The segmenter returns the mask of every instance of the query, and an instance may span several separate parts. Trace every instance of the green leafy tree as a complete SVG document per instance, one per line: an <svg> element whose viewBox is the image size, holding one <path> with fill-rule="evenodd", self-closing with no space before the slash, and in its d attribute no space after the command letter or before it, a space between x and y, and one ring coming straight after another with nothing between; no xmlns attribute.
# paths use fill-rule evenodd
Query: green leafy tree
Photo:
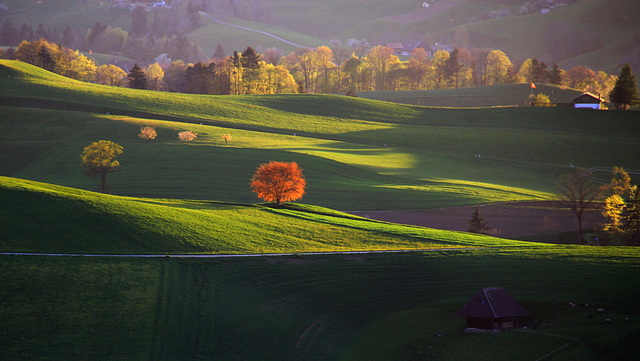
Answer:
<svg viewBox="0 0 640 361"><path fill-rule="evenodd" d="M151 90L155 90L160 91L165 90L164 75L164 71L158 63L152 63L147 69L145 73L147 80L147 88Z"/></svg>
<svg viewBox="0 0 640 361"><path fill-rule="evenodd" d="M108 174L120 168L120 163L116 160L114 160L115 157L123 152L123 148L118 144L110 141L100 140L84 148L83 154L81 155L82 161L82 165L86 168L85 175L92 177L98 177L100 180L100 189L102 193L106 193L106 179Z"/></svg>
<svg viewBox="0 0 640 361"><path fill-rule="evenodd" d="M509 81L509 74L513 66L510 60L505 53L499 50L491 50L486 57L486 67L484 72L485 84L487 85L502 84Z"/></svg>
<svg viewBox="0 0 640 361"><path fill-rule="evenodd" d="M638 93L638 88L636 83L635 76L632 72L631 66L627 62L621 69L620 73L612 91L610 92L609 97L618 109L627 109L636 106L640 103L640 97Z"/></svg>
<svg viewBox="0 0 640 361"><path fill-rule="evenodd" d="M120 68L112 64L107 65L103 65L98 68L95 73L95 77L94 81L98 84L113 86L123 87L127 85L127 73Z"/></svg>
<svg viewBox="0 0 640 361"><path fill-rule="evenodd" d="M468 232L475 233L483 234L487 234L490 228L488 224L489 222L485 221L483 217L480 212L480 207L481 206L477 205L472 215L472 219L468 221L469 227Z"/></svg>

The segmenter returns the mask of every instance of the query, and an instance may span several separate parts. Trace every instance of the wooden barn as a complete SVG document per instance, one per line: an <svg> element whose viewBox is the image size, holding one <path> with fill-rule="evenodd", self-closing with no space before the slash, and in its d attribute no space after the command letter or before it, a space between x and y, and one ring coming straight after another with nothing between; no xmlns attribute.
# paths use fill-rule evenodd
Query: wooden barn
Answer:
<svg viewBox="0 0 640 361"><path fill-rule="evenodd" d="M466 304L460 310L457 314L466 318L466 329L493 330L500 330L510 328L525 326L525 319L529 316L529 312L513 299L511 295L501 287L489 287L481 290Z"/></svg>
<svg viewBox="0 0 640 361"><path fill-rule="evenodd" d="M591 93L585 92L570 101L574 105L574 109L575 108L602 109L602 105L604 101L600 96L597 96Z"/></svg>

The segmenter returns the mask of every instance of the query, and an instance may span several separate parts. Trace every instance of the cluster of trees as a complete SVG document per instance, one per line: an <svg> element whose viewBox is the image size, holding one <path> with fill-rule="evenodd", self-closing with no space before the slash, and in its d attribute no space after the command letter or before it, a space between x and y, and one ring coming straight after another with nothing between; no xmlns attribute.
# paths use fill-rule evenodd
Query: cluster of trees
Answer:
<svg viewBox="0 0 640 361"><path fill-rule="evenodd" d="M304 91L311 92L344 93L349 91L392 90L409 90L459 88L509 83L550 83L606 95L611 91L616 79L602 71L596 72L585 66L578 66L565 71L555 64L550 67L534 58L525 60L522 64L514 64L505 53L499 50L481 50L455 49L450 52L439 50L432 54L421 48L414 49L407 61L401 61L391 48L377 45L366 54L358 56L354 53L349 53L347 48L338 43L328 47L320 47L314 50L302 49L286 56L280 61L304 87Z"/></svg>
<svg viewBox="0 0 640 361"><path fill-rule="evenodd" d="M14 52L7 51L6 54L2 54L4 57L17 59L27 63L35 65L52 72L71 78L89 82L95 80L97 67L94 61L88 58L77 50L73 50L64 46L54 44L43 39L31 42L23 41ZM118 84L109 84L113 86Z"/></svg>
<svg viewBox="0 0 640 361"><path fill-rule="evenodd" d="M376 90L414 90L456 88L511 83L549 83L566 86L599 94L606 98L613 88L617 78L602 71L596 72L585 66L577 66L565 71L556 64L550 67L534 58L526 60L518 66L514 65L505 53L499 50L485 51L474 51L455 49L450 52L439 50L432 55L422 48L415 49L407 61L401 61L391 48L377 45L368 52L333 41L331 47L321 46L315 49L300 49L280 58L276 49L268 49L263 56L250 47L240 54L236 52L230 57L189 65L181 61L172 62L162 82L156 82L159 86L150 88L157 90L214 94L261 94L298 92L319 93L351 93Z"/></svg>
<svg viewBox="0 0 640 361"><path fill-rule="evenodd" d="M630 176L623 168L614 167L609 184L599 185L594 179L592 172L588 170L582 170L564 175L560 180L557 186L560 201L573 212L578 223L578 242L583 243L583 221L586 215L599 210L606 219L601 228L601 238L637 244L640 240L640 191L636 185L632 185Z"/></svg>
<svg viewBox="0 0 640 361"><path fill-rule="evenodd" d="M603 229L608 235L622 240L640 242L640 190L637 185L632 185L630 176L623 168L613 167L613 176L609 184L601 188L605 196L605 200L602 209L602 214L606 219Z"/></svg>
<svg viewBox="0 0 640 361"><path fill-rule="evenodd" d="M284 66L266 63L258 53L253 48L249 47L240 54L235 51L233 56L207 62L186 65L182 60L173 61L167 69L163 70L158 63L151 64L145 70L136 65L128 75L130 87L134 88L200 94L216 94L221 95L298 93L298 85L293 77Z"/></svg>
<svg viewBox="0 0 640 361"><path fill-rule="evenodd" d="M219 49L211 60L188 63L181 60L171 61L169 54L165 52L146 68L135 66L129 74L115 65L105 65L98 67L89 59L75 50L42 39L30 42L24 40L16 50L0 54L7 58L11 57L75 79L95 82L99 84L165 91L204 94L270 94L303 92L316 93L339 93L354 94L360 91L385 90L414 90L456 88L511 83L552 83L598 94L606 100L610 94L627 96L629 91L636 93L624 107L636 105L637 89L630 67L626 65L621 72L626 80L625 91L617 94L614 90L618 77L600 71L596 72L585 66L577 66L565 71L555 64L550 67L534 58L526 60L518 66L514 65L505 53L499 50L483 51L456 49L450 52L439 50L432 55L422 48L415 49L407 61L401 61L390 47L375 46L368 52L359 44L342 45L339 41L332 41L332 47L322 46L315 49L300 49L282 57L277 49L269 49L262 55L250 46L241 53L236 52L225 58L223 49Z"/></svg>
<svg viewBox="0 0 640 361"><path fill-rule="evenodd" d="M234 52L234 56L188 65L181 61L174 61L164 73L157 63L151 64L147 69L148 89L207 94L264 94L306 92L311 93L354 93L359 91L382 90L414 90L456 88L511 83L549 83L566 86L599 94L606 98L615 85L617 77L594 71L585 66L578 66L565 71L555 64L549 69L546 64L535 59L527 59L517 68L502 51L473 52L455 49L450 53L441 49L432 56L422 48L415 49L407 61L401 61L390 47L377 46L359 57L353 49L338 46L336 51L324 45L315 49L301 49L279 58L276 50L270 48L263 56L250 47L241 53ZM346 56L348 49L352 51L350 56Z"/></svg>

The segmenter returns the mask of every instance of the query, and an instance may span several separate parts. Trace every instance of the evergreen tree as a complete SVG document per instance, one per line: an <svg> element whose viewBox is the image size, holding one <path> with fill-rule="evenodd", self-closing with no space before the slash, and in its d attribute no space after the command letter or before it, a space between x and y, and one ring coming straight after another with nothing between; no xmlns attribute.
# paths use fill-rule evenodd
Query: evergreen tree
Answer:
<svg viewBox="0 0 640 361"><path fill-rule="evenodd" d="M458 76L463 67L459 60L459 51L456 47L450 54L449 58L445 61L444 68L444 74L447 81L449 85L453 87L458 88L459 85Z"/></svg>
<svg viewBox="0 0 640 361"><path fill-rule="evenodd" d="M490 228L488 225L489 222L485 221L480 212L480 207L481 206L477 205L473 214L472 215L472 219L468 221L469 227L468 232L475 233L483 234L487 234L487 232Z"/></svg>
<svg viewBox="0 0 640 361"><path fill-rule="evenodd" d="M147 89L147 81L146 76L143 70L139 67L136 62L128 75L129 83L129 88L138 89Z"/></svg>
<svg viewBox="0 0 640 361"><path fill-rule="evenodd" d="M553 84L560 85L562 84L563 78L563 73L557 63L554 63L551 69L551 71L549 75L549 82Z"/></svg>
<svg viewBox="0 0 640 361"><path fill-rule="evenodd" d="M242 52L240 60L242 67L246 69L251 69L255 70L260 68L259 62L261 59L261 55L256 52L253 48L249 46Z"/></svg>
<svg viewBox="0 0 640 361"><path fill-rule="evenodd" d="M612 91L610 92L609 97L618 109L627 109L636 106L640 103L640 97L638 93L638 88L635 80L635 76L632 72L631 66L627 62L621 69L620 73Z"/></svg>

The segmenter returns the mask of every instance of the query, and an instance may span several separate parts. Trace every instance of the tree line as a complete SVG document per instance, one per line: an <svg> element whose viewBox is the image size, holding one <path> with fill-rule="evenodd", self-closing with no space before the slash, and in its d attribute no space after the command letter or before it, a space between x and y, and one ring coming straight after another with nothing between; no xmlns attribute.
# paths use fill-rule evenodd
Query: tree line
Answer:
<svg viewBox="0 0 640 361"><path fill-rule="evenodd" d="M172 61L165 52L147 67L136 66L128 73L114 65L96 66L94 62L75 50L41 39L32 42L24 41L14 50L7 50L1 55L6 58L14 58L72 78L107 85L164 91L204 94L221 94L337 93L348 94L364 91L418 90L456 88L512 83L551 83L597 94L607 100L616 83L617 77L601 71L597 72L583 65L564 70L556 64L549 66L535 58L526 59L522 64L514 64L506 54L499 50L481 50L455 49L451 51L437 50L433 54L422 48L414 49L407 61L402 61L391 48L378 45L368 51L360 44L344 45L334 40L330 46L321 46L314 49L302 48L282 57L277 49L268 49L262 55L250 46L240 53L225 57L222 50L209 60L190 63L180 60Z"/></svg>

